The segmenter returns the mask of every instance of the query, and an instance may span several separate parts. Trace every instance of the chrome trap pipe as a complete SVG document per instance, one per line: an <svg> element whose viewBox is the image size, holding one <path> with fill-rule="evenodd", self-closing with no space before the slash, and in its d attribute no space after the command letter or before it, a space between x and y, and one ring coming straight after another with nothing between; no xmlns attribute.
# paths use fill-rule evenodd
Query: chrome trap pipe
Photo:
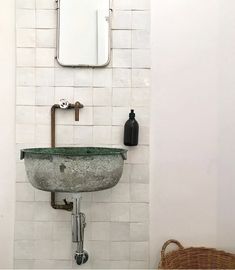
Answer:
<svg viewBox="0 0 235 270"><path fill-rule="evenodd" d="M86 225L85 214L80 212L80 208L81 196L76 196L78 197L74 197L73 202L72 222L72 241L77 244L77 249L75 253L75 259L78 265L81 265L87 262L89 257L87 251L84 250L84 232Z"/></svg>

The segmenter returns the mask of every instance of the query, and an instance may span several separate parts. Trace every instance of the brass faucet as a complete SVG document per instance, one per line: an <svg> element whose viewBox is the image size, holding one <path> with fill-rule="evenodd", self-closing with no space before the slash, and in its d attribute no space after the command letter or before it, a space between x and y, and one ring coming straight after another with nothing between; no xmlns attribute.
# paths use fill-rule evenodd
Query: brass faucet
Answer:
<svg viewBox="0 0 235 270"><path fill-rule="evenodd" d="M53 147L54 148L56 143L55 138L55 128L56 124L55 119L56 110L59 109L67 110L74 109L75 111L75 121L79 121L79 119L80 109L84 107L79 101L75 102L75 104L72 104L67 101L68 100L62 99L61 99L59 103L60 104L54 104L51 108L51 147ZM71 202L68 203L65 198L64 202L65 204L64 205L60 205L56 204L55 199L55 194L53 191L51 194L51 204L52 208L57 209L71 211L73 210L73 203Z"/></svg>

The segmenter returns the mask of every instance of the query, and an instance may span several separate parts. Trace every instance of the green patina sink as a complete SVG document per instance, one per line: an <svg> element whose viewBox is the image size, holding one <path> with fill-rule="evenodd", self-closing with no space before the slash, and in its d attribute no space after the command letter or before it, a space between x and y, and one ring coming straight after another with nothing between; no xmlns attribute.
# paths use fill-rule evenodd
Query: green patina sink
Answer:
<svg viewBox="0 0 235 270"><path fill-rule="evenodd" d="M67 147L61 148L57 147L55 148L34 148L21 150L21 159L24 159L26 171L29 181L35 188L46 191L55 192L69 192L73 193L82 192L89 192L102 190L111 188L118 183L122 175L124 163L128 151L124 149L110 148L84 147Z"/></svg>

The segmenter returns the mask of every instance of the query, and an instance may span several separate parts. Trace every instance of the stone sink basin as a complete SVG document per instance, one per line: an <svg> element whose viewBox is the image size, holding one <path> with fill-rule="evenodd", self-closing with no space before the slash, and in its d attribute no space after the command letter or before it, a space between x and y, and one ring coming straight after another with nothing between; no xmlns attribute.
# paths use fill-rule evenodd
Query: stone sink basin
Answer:
<svg viewBox="0 0 235 270"><path fill-rule="evenodd" d="M73 193L99 191L114 187L119 181L122 175L124 163L128 151L124 149L110 148L82 147L67 147L65 148L37 148L21 150L21 159L24 159L25 166L29 182L36 188L44 191L55 192L68 192Z"/></svg>

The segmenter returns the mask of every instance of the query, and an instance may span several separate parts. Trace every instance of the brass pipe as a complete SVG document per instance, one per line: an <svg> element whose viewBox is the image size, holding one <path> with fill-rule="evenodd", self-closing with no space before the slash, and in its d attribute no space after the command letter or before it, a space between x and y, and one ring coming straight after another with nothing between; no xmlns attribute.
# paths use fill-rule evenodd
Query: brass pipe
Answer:
<svg viewBox="0 0 235 270"><path fill-rule="evenodd" d="M77 101L77 103L76 101L74 108L75 106L75 121L79 121L79 112L80 108L84 107L82 106L84 105L80 104L81 103Z"/></svg>
<svg viewBox="0 0 235 270"><path fill-rule="evenodd" d="M66 198L65 200L64 198L64 206L63 204L61 205L56 204L55 194L56 194L55 192L51 192L51 207L54 209L61 210L72 211L73 209L73 202L67 202Z"/></svg>
<svg viewBox="0 0 235 270"><path fill-rule="evenodd" d="M54 104L51 108L51 147L55 148L53 147L55 147L55 115L56 109L60 108L59 104Z"/></svg>
<svg viewBox="0 0 235 270"><path fill-rule="evenodd" d="M54 148L56 143L55 138L56 137L55 133L56 123L55 119L56 109L64 109L58 104L54 104L51 108L51 147ZM51 204L52 208L60 210L64 210L71 211L73 210L73 203L71 202L68 203L65 199L64 201L64 205L60 205L56 204L55 193L53 192L51 192ZM67 108L65 108L65 110L70 109L75 109L75 121L79 121L79 112L80 108L83 108L83 105L79 102L78 101L74 104L69 104Z"/></svg>

